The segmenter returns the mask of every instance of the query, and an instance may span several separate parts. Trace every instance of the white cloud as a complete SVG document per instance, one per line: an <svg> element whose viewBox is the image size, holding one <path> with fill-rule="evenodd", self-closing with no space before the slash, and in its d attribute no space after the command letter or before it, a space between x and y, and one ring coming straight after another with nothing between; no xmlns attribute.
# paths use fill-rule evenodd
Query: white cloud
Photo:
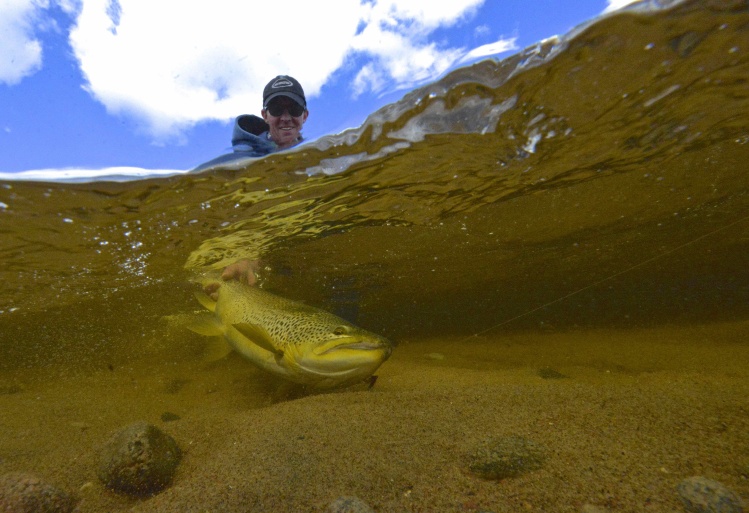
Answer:
<svg viewBox="0 0 749 513"><path fill-rule="evenodd" d="M452 65L465 52L460 49L438 49L435 44L416 44L403 35L383 30L375 25L371 25L354 40L353 45L354 50L368 54L372 60L355 78L355 95L371 90L377 92L389 85L393 88L409 87L439 75Z"/></svg>
<svg viewBox="0 0 749 513"><path fill-rule="evenodd" d="M363 21L370 26L380 24L388 30L414 36L422 36L441 26L451 26L461 21L472 14L485 0L454 0L450 2L428 2L424 0L374 0L374 1L362 3L363 13Z"/></svg>
<svg viewBox="0 0 749 513"><path fill-rule="evenodd" d="M350 85L351 95L410 87L435 78L459 61L468 51L429 40L435 29L453 26L469 18L485 0L453 0L449 2L429 2L425 0L327 0L323 2L287 0L280 10L279 5L241 0L215 0L208 2L117 0L0 0L13 7L0 18L0 42L19 55L12 67L0 62L0 80L16 81L41 66L41 46L33 37L34 18L44 14L51 1L75 20L68 39L86 81L83 87L113 114L131 117L158 142L178 138L184 130L204 120L227 120L242 112L258 112L264 83L278 73L290 73L303 83L308 97L314 97L335 72L347 66L361 67Z"/></svg>
<svg viewBox="0 0 749 513"><path fill-rule="evenodd" d="M112 9L108 0L85 0L76 26L71 33L71 44L88 81L87 90L113 113L132 115L145 123L148 131L157 138L167 137L201 120L228 119L241 112L259 110L262 89L269 78L280 73L290 73L303 82L307 95L314 96L332 73L341 66L347 49L346 44L355 34L360 8L358 2L335 0L326 3L326 10L337 15L320 17L320 6L315 2L295 0L286 2L282 12L266 3L226 0L216 0L209 3L171 0L144 2L137 0L119 0L119 9Z"/></svg>
<svg viewBox="0 0 749 513"><path fill-rule="evenodd" d="M0 83L13 85L19 82L24 78L36 72L42 66L42 47L34 33L34 28L43 12L48 6L46 2L27 0L0 0L0 47L2 51L0 58Z"/></svg>
<svg viewBox="0 0 749 513"><path fill-rule="evenodd" d="M491 30L489 26L485 25L481 25L474 28L474 36L479 37L483 37L488 36L491 32Z"/></svg>
<svg viewBox="0 0 749 513"><path fill-rule="evenodd" d="M605 12L611 12L622 8L634 3L641 1L642 0L608 0L608 5L604 11Z"/></svg>
<svg viewBox="0 0 749 513"><path fill-rule="evenodd" d="M466 53L460 60L461 63L480 58L498 54L504 52L518 49L516 43L517 37L506 39L501 39L493 43L490 43L476 48Z"/></svg>
<svg viewBox="0 0 749 513"><path fill-rule="evenodd" d="M467 0L447 2L426 2L422 0L380 0L369 4L364 4L363 21L366 27L358 33L351 43L352 49L369 56L373 62L363 68L355 79L355 96L369 90L380 91L387 85L396 88L410 87L426 80L437 77L451 66L466 52L462 48L440 48L427 38L437 28L455 25L473 13L485 0Z"/></svg>
<svg viewBox="0 0 749 513"><path fill-rule="evenodd" d="M0 180L9 181L50 181L74 183L100 181L114 181L119 182L154 177L163 177L184 174L186 170L166 169L147 169L134 167L121 166L96 169L82 168L55 168L31 170L18 172L0 172Z"/></svg>

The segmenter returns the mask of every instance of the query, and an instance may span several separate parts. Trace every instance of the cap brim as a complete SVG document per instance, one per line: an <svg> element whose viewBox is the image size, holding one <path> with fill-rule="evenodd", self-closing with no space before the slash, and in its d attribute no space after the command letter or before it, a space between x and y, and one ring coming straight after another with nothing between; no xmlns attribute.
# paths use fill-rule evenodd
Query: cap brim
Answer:
<svg viewBox="0 0 749 513"><path fill-rule="evenodd" d="M304 98L294 93L290 92L278 92L273 94L272 94L265 99L264 106L266 106L273 99L280 96L285 96L293 100L300 105L306 108L306 102Z"/></svg>

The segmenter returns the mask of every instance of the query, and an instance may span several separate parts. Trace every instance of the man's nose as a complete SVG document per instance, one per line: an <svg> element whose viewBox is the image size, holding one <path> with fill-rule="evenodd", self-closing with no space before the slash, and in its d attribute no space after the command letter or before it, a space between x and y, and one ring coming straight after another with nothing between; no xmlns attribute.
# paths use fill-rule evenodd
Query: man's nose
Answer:
<svg viewBox="0 0 749 513"><path fill-rule="evenodd" d="M284 109L281 115L281 118L287 120L292 118L288 108L284 108Z"/></svg>

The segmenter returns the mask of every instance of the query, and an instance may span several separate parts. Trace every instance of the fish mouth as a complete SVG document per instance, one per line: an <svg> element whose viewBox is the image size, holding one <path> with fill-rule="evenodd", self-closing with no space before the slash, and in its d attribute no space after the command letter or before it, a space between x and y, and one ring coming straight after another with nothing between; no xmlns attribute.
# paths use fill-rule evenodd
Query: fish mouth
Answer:
<svg viewBox="0 0 749 513"><path fill-rule="evenodd" d="M340 350L370 351L379 350L387 350L390 348L390 344L385 341L379 340L362 340L355 337L344 337L346 338L337 339L332 347L326 347L324 346L314 351L316 355L320 356L327 355Z"/></svg>
<svg viewBox="0 0 749 513"><path fill-rule="evenodd" d="M343 336L329 341L305 355L299 355L295 363L302 372L308 375L336 385L353 380L363 379L372 375L377 368L389 357L392 351L392 346L387 339L376 337Z"/></svg>

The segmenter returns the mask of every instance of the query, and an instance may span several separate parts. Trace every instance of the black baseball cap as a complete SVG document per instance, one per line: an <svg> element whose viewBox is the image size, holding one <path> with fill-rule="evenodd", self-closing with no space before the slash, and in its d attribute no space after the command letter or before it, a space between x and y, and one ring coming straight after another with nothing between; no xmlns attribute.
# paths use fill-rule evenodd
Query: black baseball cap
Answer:
<svg viewBox="0 0 749 513"><path fill-rule="evenodd" d="M263 107L267 106L268 102L279 96L284 96L288 97L296 102L300 105L306 108L306 101L303 89L299 82L291 76L285 75L279 75L273 79L265 86L263 94Z"/></svg>

